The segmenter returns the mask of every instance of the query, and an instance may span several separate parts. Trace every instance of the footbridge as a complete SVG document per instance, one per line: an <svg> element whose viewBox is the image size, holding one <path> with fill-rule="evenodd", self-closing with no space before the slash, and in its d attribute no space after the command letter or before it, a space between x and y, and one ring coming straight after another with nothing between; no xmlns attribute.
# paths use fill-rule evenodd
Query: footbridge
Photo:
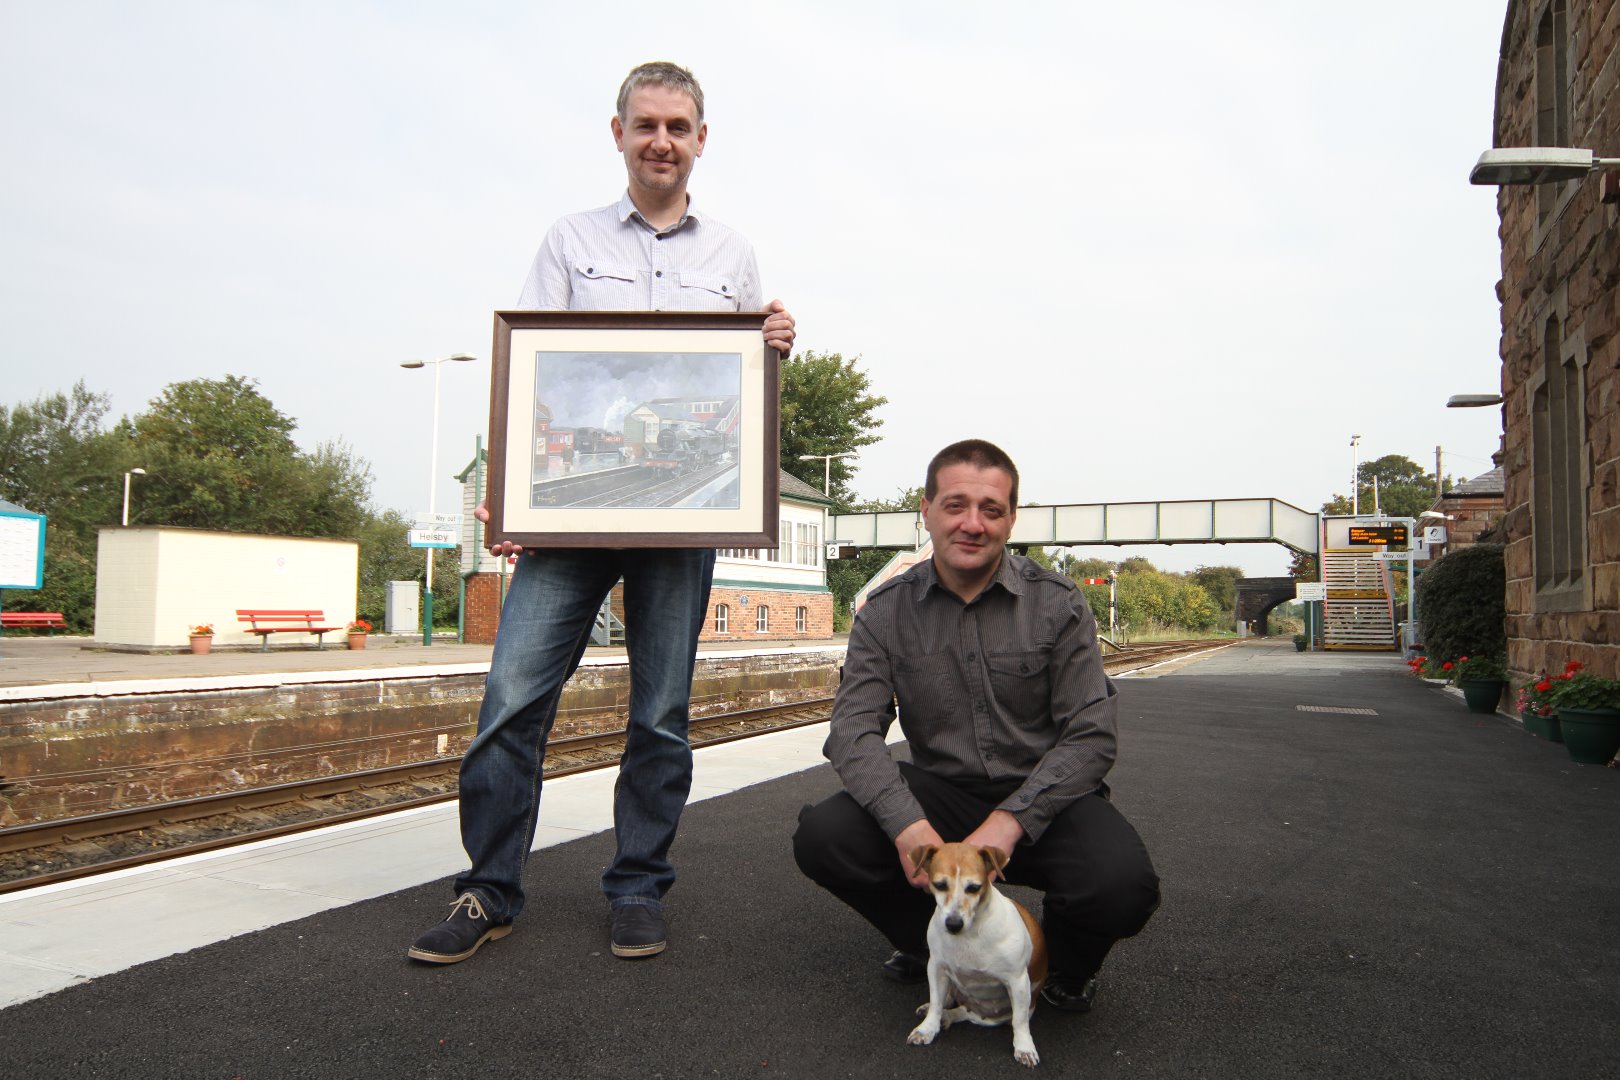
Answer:
<svg viewBox="0 0 1620 1080"><path fill-rule="evenodd" d="M1058 546L1274 542L1302 554L1317 554L1320 541L1320 516L1277 499L1251 498L1020 506L1009 544ZM829 544L865 549L917 550L927 539L920 512L914 511L831 515Z"/></svg>

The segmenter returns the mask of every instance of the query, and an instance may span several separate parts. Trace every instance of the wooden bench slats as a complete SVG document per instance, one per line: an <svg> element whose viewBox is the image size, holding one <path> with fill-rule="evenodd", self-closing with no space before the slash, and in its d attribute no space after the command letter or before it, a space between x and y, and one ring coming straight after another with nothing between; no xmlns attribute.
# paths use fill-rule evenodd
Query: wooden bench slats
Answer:
<svg viewBox="0 0 1620 1080"><path fill-rule="evenodd" d="M46 628L54 633L54 629L66 629L65 617L59 612L43 612L14 611L10 612L0 612L0 628L10 627L15 628Z"/></svg>
<svg viewBox="0 0 1620 1080"><path fill-rule="evenodd" d="M324 611L317 609L237 609L238 622L251 623L246 632L261 635L261 651L268 651L269 634L278 633L308 633L317 636L319 648L324 648L324 633L339 631L342 627L316 625L325 621ZM296 623L300 625L259 625L262 623Z"/></svg>

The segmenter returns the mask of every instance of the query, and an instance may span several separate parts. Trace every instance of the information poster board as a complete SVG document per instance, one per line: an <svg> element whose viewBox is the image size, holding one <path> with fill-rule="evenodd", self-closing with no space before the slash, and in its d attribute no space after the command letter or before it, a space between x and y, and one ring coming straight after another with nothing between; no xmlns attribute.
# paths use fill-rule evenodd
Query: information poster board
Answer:
<svg viewBox="0 0 1620 1080"><path fill-rule="evenodd" d="M45 516L17 509L0 509L0 589L21 589L36 590L42 588L44 559L46 520Z"/></svg>

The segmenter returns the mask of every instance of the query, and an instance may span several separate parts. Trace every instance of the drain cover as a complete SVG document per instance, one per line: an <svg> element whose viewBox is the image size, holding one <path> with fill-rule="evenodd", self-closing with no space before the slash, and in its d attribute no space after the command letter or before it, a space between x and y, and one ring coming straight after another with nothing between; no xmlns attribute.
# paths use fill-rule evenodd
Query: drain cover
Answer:
<svg viewBox="0 0 1620 1080"><path fill-rule="evenodd" d="M1329 706L1309 705L1296 705L1296 710L1315 713L1322 713L1346 715L1375 716L1379 715L1375 710L1368 708Z"/></svg>

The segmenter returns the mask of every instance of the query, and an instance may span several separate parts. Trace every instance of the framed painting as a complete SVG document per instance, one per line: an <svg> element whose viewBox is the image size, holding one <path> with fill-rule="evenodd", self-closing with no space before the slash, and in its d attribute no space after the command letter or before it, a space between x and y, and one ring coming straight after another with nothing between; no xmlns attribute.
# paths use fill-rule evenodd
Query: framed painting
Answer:
<svg viewBox="0 0 1620 1080"><path fill-rule="evenodd" d="M489 446L488 545L507 541L527 547L656 547L773 548L777 545L779 478L779 357L761 336L766 313L503 311L495 312Z"/></svg>

